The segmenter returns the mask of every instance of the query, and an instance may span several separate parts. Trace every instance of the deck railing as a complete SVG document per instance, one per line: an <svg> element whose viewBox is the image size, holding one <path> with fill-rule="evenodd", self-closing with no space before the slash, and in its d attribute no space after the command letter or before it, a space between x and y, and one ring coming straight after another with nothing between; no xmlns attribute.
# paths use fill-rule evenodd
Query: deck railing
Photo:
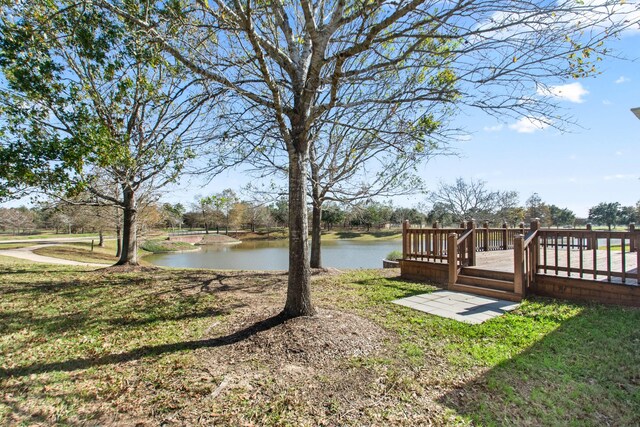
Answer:
<svg viewBox="0 0 640 427"><path fill-rule="evenodd" d="M606 279L607 282L614 282L627 283L627 279L634 279L640 284L640 253L637 249L640 241L640 231L635 231L635 227L630 227L630 231L626 232L595 231L587 230L560 230L540 229L539 234L541 257L539 261L539 271L543 273L596 280ZM628 265L631 257L635 258L636 264L635 272L628 273Z"/></svg>
<svg viewBox="0 0 640 427"><path fill-rule="evenodd" d="M481 228L476 228L475 223L472 221L462 224L460 228L439 228L436 223L433 228L411 228L406 220L403 226L403 258L409 260L416 260L447 263L447 236L453 232L460 236L470 229L474 230L472 239L476 252L482 252L513 249L515 236L530 231L523 226L517 228L509 228L505 225L500 228L489 228L487 223Z"/></svg>
<svg viewBox="0 0 640 427"><path fill-rule="evenodd" d="M403 259L445 263L447 262L448 246L448 235L452 233L462 234L465 230L464 229L450 228L445 229L435 228L409 228L408 222L403 223Z"/></svg>
<svg viewBox="0 0 640 427"><path fill-rule="evenodd" d="M514 246L514 292L524 297L527 293L527 290L534 281L539 268L539 231L537 223L532 223L531 231L525 235L520 234L515 237Z"/></svg>
<svg viewBox="0 0 640 427"><path fill-rule="evenodd" d="M533 221L530 228L521 227L512 229L504 228L489 228L487 224L480 228L476 228L475 223L471 221L456 228L411 228L406 221L403 226L403 259L442 263L450 263L449 248L453 241L448 239L455 233L456 239L456 250L455 263L457 267L475 265L475 252L514 249L517 270L522 260L523 287L524 291L538 273L627 284L630 280L640 283L640 252L640 231L636 231L634 224L630 224L628 231L594 231L589 225L586 230L568 229L540 229L537 221ZM636 270L629 267L635 260ZM522 248L517 247L520 236Z"/></svg>

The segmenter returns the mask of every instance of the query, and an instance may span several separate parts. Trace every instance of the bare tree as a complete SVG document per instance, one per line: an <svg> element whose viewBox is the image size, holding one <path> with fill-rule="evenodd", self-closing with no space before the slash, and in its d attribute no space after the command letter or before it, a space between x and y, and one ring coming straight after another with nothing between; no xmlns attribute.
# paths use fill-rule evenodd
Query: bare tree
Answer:
<svg viewBox="0 0 640 427"><path fill-rule="evenodd" d="M457 178L455 184L440 183L436 191L430 193L429 198L436 211L450 215L454 221L462 221L472 219L489 219L500 212L517 206L518 202L518 193L514 191L495 191L489 190L486 186L486 182L481 180L472 180L466 181L462 178Z"/></svg>
<svg viewBox="0 0 640 427"><path fill-rule="evenodd" d="M635 24L616 14L633 13L636 5L621 5L619 1L581 2L566 0L552 2L493 0L444 2L433 0L411 0L400 2L349 2L341 0L248 2L215 0L200 0L184 6L179 1L146 3L146 14L130 13L131 3L118 0L93 0L97 4L125 17L142 29L160 46L216 88L224 89L229 102L219 107L219 118L226 121L230 133L254 142L249 146L264 149L281 144L287 155L290 243L288 293L283 313L288 316L312 315L315 311L311 303L306 192L309 156L314 144L313 127L323 116L332 111L358 109L376 112L389 107L415 112L416 118L431 105L470 105L500 116L524 116L537 123L559 125L555 118L555 98L538 94L542 85L563 79L588 75L594 62L605 52L600 44L605 38Z"/></svg>

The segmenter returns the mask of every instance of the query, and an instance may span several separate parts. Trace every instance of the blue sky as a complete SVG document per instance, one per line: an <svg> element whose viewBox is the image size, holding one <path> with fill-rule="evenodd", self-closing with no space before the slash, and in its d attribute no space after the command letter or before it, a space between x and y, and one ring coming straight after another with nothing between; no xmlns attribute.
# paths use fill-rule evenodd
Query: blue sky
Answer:
<svg viewBox="0 0 640 427"><path fill-rule="evenodd" d="M630 108L640 107L640 31L634 31L609 44L626 60L608 58L600 63L599 74L590 78L557 83L558 87L554 91L565 113L573 117L576 123L563 132L551 127L541 129L525 119L501 122L493 117L474 111L459 116L455 125L465 128L469 135L453 146L460 156L437 157L419 169L430 189L435 189L440 181L452 182L458 177L484 180L492 190L518 190L522 204L535 191L547 203L569 208L579 216L587 216L589 208L601 202L619 202L623 205L633 205L640 200L640 120L631 113ZM236 171L223 174L204 187L193 181L167 193L166 200L173 202L192 203L196 194L208 194L231 188L238 190L252 180L246 173ZM423 196L395 197L395 205L411 206L424 200Z"/></svg>

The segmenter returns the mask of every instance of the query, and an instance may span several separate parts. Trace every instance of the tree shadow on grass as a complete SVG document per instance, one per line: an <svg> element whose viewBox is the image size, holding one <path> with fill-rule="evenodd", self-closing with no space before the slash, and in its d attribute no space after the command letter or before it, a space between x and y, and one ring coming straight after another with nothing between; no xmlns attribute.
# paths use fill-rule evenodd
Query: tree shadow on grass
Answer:
<svg viewBox="0 0 640 427"><path fill-rule="evenodd" d="M469 418L477 425L640 425L640 353L638 349L640 333L637 326L640 322L640 310L598 306L586 306L581 313L562 322L561 326L545 336L525 351L497 365L483 375L465 383L441 397L440 403L462 416Z"/></svg>
<svg viewBox="0 0 640 427"><path fill-rule="evenodd" d="M422 294L430 293L439 289L435 286L431 284L417 281L407 280L398 276L396 277L385 278L383 282L378 278L357 280L352 282L357 285L363 286L363 290L367 291L369 289L379 295L382 299L390 300L404 298Z"/></svg>
<svg viewBox="0 0 640 427"><path fill-rule="evenodd" d="M114 353L91 358L78 358L65 361L41 364L36 364L8 369L0 368L0 378L24 376L39 373L59 371L68 372L107 365L123 363L141 359L190 350L221 347L237 343L261 332L266 331L285 322L289 317L279 314L255 323L248 327L222 337L216 338L146 346L125 352L114 354Z"/></svg>

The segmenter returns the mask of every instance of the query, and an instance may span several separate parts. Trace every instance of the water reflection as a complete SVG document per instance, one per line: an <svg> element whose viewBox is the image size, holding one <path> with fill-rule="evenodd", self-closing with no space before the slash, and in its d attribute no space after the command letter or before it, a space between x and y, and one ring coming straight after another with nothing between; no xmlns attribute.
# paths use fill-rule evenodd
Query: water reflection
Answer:
<svg viewBox="0 0 640 427"><path fill-rule="evenodd" d="M145 260L157 265L173 267L248 270L286 270L288 266L288 243L285 239L276 241L251 241L233 245L209 245L201 246L202 250L197 252L159 254L147 256ZM371 241L338 240L323 242L322 255L324 267L347 268L380 268L382 264L381 260L390 252L396 250L401 250L401 239L395 240Z"/></svg>

